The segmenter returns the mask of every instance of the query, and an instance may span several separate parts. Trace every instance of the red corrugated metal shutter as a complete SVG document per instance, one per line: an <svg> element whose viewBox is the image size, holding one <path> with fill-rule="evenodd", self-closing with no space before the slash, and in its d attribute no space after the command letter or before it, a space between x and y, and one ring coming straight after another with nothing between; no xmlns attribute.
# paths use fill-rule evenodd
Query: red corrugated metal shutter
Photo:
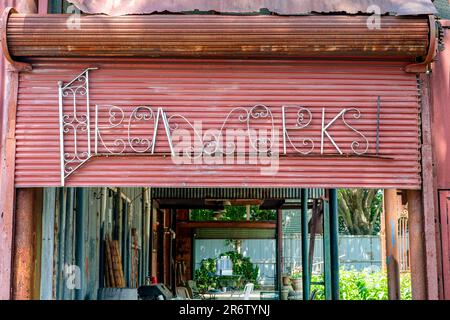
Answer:
<svg viewBox="0 0 450 320"><path fill-rule="evenodd" d="M21 73L17 117L16 185L20 187L31 186L60 186L58 106L57 80L69 81L87 67L99 67L90 73L90 104L130 106L147 105L165 108L168 115L179 113L192 120L203 119L204 127L217 128L233 107L263 104L272 108L276 125L281 127L281 105L298 105L311 108L314 116L309 132L320 139L321 107L326 108L328 122L342 108L358 108L363 114L356 128L363 131L369 139L371 153L375 150L377 97L381 97L380 153L385 158L330 156L281 156L279 171L275 176L262 175L257 165L208 165L204 164L176 165L167 156L101 157L92 159L67 179L66 184L72 186L112 185L117 186L189 186L316 187L372 187L420 189L419 100L416 76L403 71L404 64L399 62L241 60L79 60L34 60L32 73ZM333 135L338 143L349 146L354 136L340 125L336 125ZM156 151L167 151L163 129ZM325 146L328 151L334 149L328 141Z"/></svg>

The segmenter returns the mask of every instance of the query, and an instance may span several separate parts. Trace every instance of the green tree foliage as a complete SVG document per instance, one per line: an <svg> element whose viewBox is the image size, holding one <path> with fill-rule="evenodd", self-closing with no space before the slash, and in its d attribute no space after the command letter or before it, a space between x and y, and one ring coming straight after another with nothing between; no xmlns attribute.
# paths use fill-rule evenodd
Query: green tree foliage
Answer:
<svg viewBox="0 0 450 320"><path fill-rule="evenodd" d="M246 206L226 206L224 211L218 219L214 211L209 209L196 209L191 211L190 219L193 221L209 221L213 220L228 221L242 221L246 220ZM262 210L257 206L251 206L250 211L250 220L255 221L276 220L276 210Z"/></svg>
<svg viewBox="0 0 450 320"><path fill-rule="evenodd" d="M377 189L338 189L338 198L339 214L340 232L344 234L357 235L375 235L379 233L380 229L380 216L382 209L383 194L381 190Z"/></svg>

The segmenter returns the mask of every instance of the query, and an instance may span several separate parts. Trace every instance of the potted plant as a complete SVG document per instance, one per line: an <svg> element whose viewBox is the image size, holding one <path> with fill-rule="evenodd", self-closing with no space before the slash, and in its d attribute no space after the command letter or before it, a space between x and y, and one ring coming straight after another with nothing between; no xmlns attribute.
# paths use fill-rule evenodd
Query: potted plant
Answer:
<svg viewBox="0 0 450 320"><path fill-rule="evenodd" d="M302 289L302 274L300 270L296 270L292 272L290 278L293 288L296 291L301 291Z"/></svg>
<svg viewBox="0 0 450 320"><path fill-rule="evenodd" d="M285 275L282 276L282 280L283 286L290 286L291 284L290 276L285 274Z"/></svg>

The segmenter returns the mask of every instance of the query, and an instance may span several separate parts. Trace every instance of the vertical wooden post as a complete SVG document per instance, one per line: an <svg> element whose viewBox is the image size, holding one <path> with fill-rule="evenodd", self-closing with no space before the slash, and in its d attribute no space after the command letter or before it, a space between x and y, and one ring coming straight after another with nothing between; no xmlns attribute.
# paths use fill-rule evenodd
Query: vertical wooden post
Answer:
<svg viewBox="0 0 450 320"><path fill-rule="evenodd" d="M424 241L426 257L426 271L427 299L432 300L439 299L438 262L438 240L436 224L437 216L436 204L438 203L437 196L437 189L435 185L432 140L431 102L430 93L430 76L427 74L420 74L421 100L421 117L422 145L421 149L422 167L422 203L423 213Z"/></svg>
<svg viewBox="0 0 450 320"><path fill-rule="evenodd" d="M412 296L413 300L426 300L427 297L426 292L426 265L423 222L423 213L421 197L421 192L416 190L407 190L408 210L409 243L410 253L410 264L411 274Z"/></svg>
<svg viewBox="0 0 450 320"><path fill-rule="evenodd" d="M388 284L388 296L390 300L400 300L400 285L399 262L398 237L398 206L397 189L387 189L384 191L385 213L386 257Z"/></svg>
<svg viewBox="0 0 450 320"><path fill-rule="evenodd" d="M19 221L16 225L14 235L14 247L13 270L13 300L31 300L33 292L34 258L34 239L35 235L34 216L34 189L30 188L17 190L17 203L15 219Z"/></svg>

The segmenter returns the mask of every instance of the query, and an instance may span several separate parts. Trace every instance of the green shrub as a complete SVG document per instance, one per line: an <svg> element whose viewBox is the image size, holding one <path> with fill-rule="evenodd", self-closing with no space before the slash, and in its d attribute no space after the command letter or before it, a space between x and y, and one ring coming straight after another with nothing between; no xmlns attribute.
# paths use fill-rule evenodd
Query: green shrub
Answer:
<svg viewBox="0 0 450 320"><path fill-rule="evenodd" d="M245 257L241 254L235 251L230 251L221 254L216 258L203 259L201 263L201 267L194 272L194 277L200 290L207 290L210 288L218 288L220 283L220 276L215 276L216 268L216 263L218 259L223 256L229 256L233 264L233 274L242 276L241 280L243 284L250 282L254 283L257 288L256 283L259 272L258 266L254 266L249 257Z"/></svg>
<svg viewBox="0 0 450 320"><path fill-rule="evenodd" d="M340 300L387 300L388 296L387 277L385 272L375 272L347 270L340 270L339 276L340 294ZM401 299L406 300L411 300L411 280L410 273L402 273L400 279L401 295ZM324 285L312 285L311 290L317 289L316 300L322 300L325 298ZM323 282L323 275L313 275L311 282Z"/></svg>

